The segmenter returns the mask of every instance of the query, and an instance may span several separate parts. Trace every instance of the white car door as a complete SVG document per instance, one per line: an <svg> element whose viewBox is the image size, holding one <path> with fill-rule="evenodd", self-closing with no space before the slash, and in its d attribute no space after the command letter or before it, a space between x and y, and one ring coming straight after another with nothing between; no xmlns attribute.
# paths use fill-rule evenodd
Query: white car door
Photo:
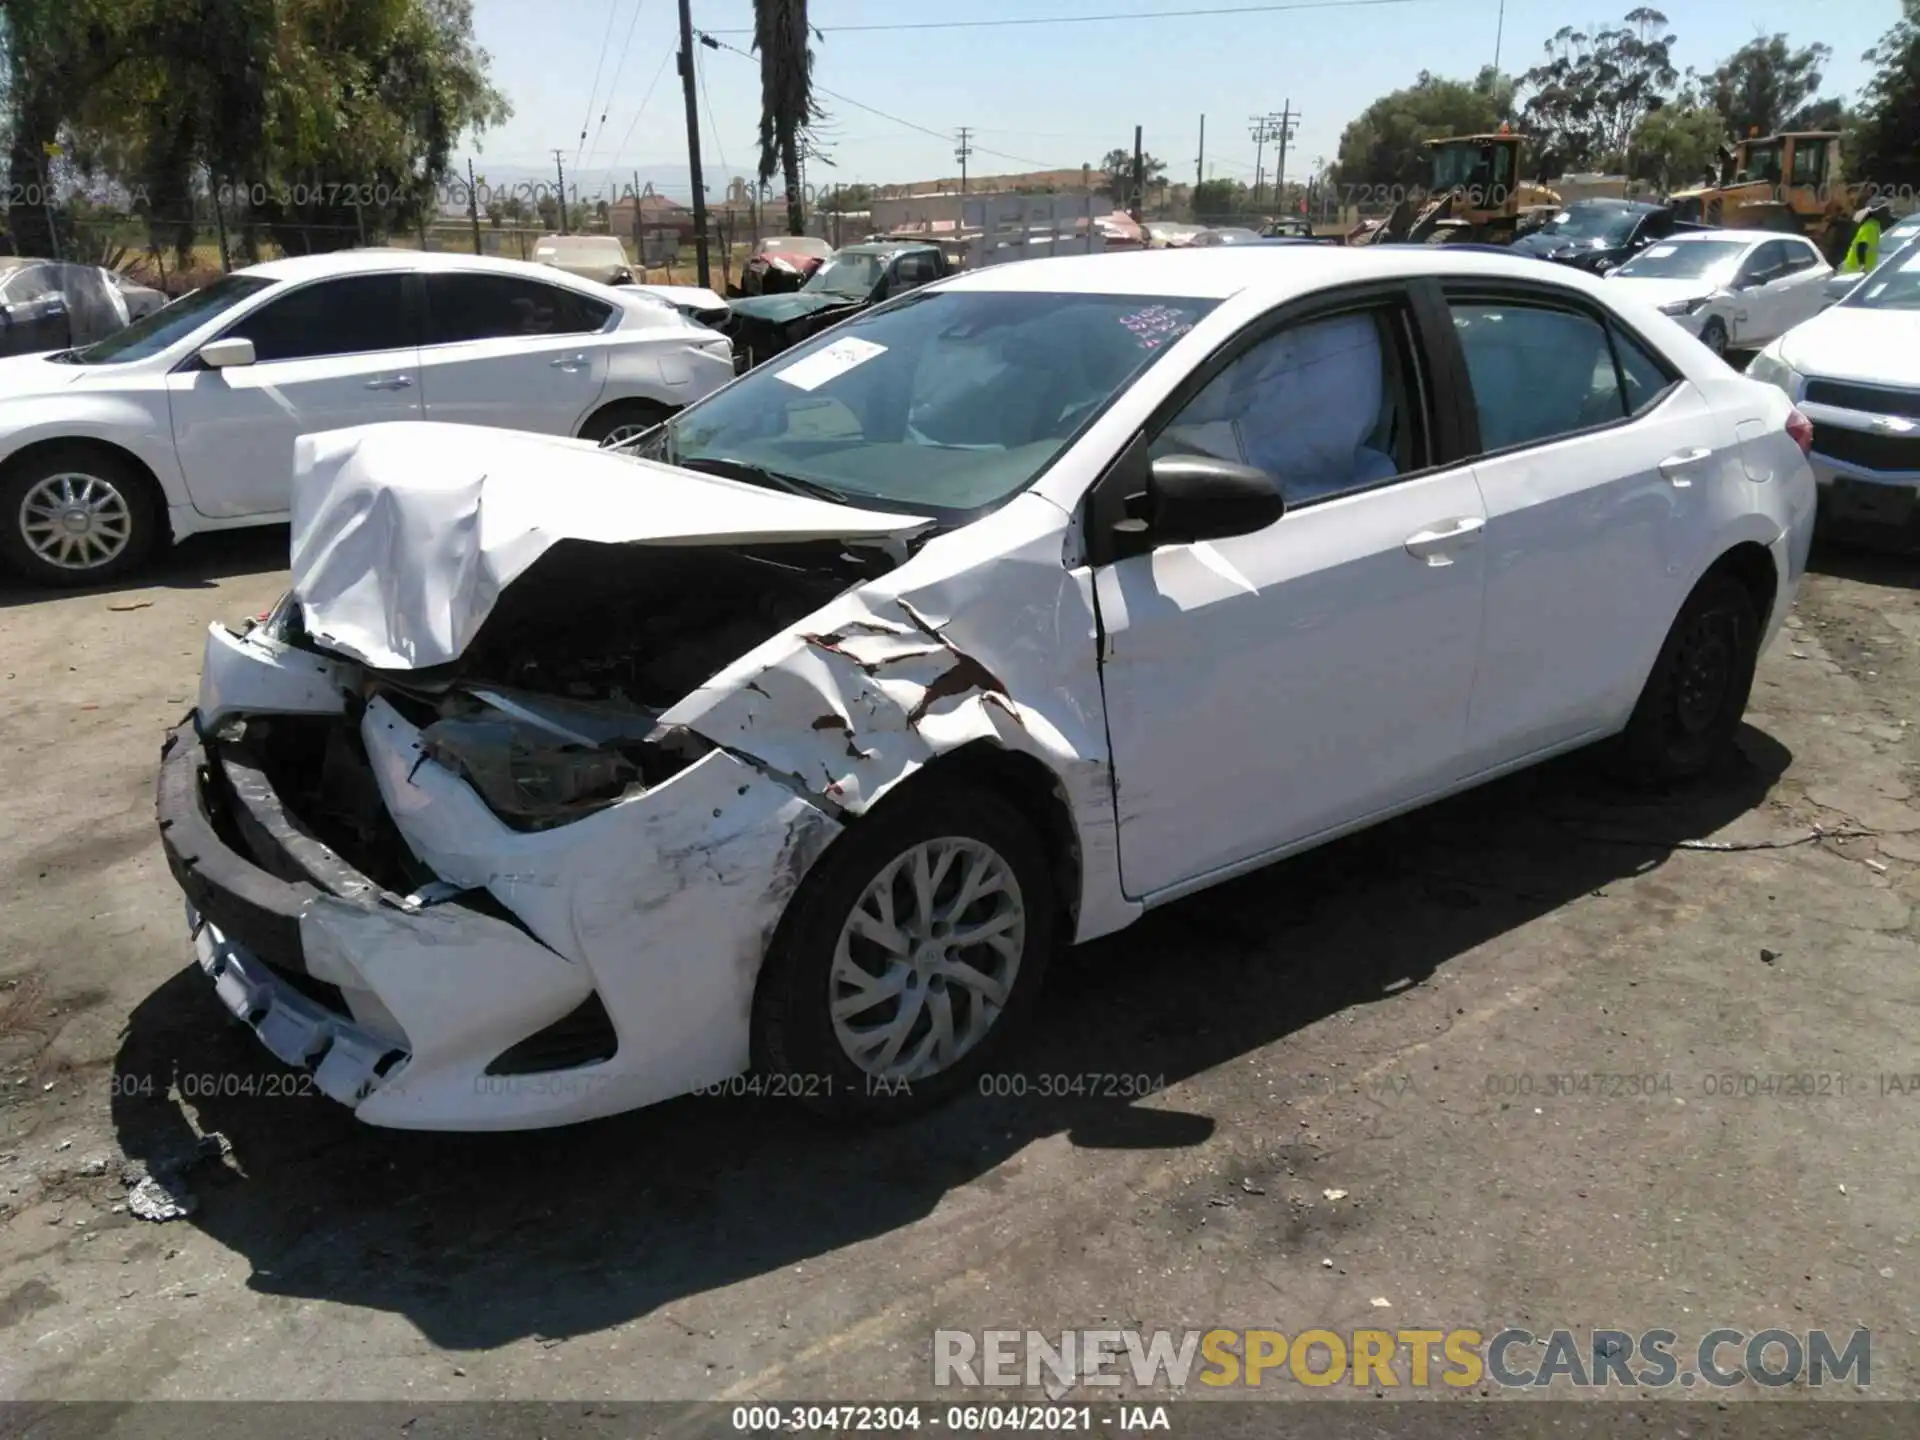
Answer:
<svg viewBox="0 0 1920 1440"><path fill-rule="evenodd" d="M1768 241L1756 248L1745 260L1734 282L1736 304L1735 321L1731 334L1731 342L1743 348L1762 347L1785 331L1792 304L1791 277L1788 272L1789 255L1785 241Z"/></svg>
<svg viewBox="0 0 1920 1440"><path fill-rule="evenodd" d="M1787 270L1777 283L1782 291L1781 335L1817 314L1826 306L1826 286L1833 273L1832 268L1811 241L1800 237L1790 237L1780 242L1786 258Z"/></svg>
<svg viewBox="0 0 1920 1440"><path fill-rule="evenodd" d="M1623 720L1682 600L1680 576L1691 573L1690 521L1714 481L1744 474L1717 419L1698 390L1591 302L1553 286L1475 283L1446 286L1463 375L1447 387L1469 406L1475 471L1487 508L1485 621L1467 748L1475 774L1615 728Z"/></svg>
<svg viewBox="0 0 1920 1440"><path fill-rule="evenodd" d="M608 379L608 351L604 333L617 313L616 305L532 278L487 271L435 271L425 274L426 326L421 362L426 415L429 420L494 426L558 435L572 435L595 407Z"/></svg>
<svg viewBox="0 0 1920 1440"><path fill-rule="evenodd" d="M421 418L414 325L405 271L386 271L318 280L279 293L226 328L218 338L247 338L255 344L255 364L211 370L193 358L167 378L174 440L195 510L217 518L283 513L289 508L295 439L301 434L370 423Z"/></svg>
<svg viewBox="0 0 1920 1440"><path fill-rule="evenodd" d="M1391 285L1329 313L1298 315L1233 343L1196 376L1099 490L1143 487L1150 457L1198 453L1258 466L1277 480L1290 507L1278 521L1255 533L1203 543L1168 543L1097 566L1095 588L1105 640L1102 673L1117 798L1122 879L1128 894L1144 898L1419 798L1449 783L1458 771L1481 627L1483 506L1469 466L1434 467L1433 412L1414 314L1401 287Z"/></svg>

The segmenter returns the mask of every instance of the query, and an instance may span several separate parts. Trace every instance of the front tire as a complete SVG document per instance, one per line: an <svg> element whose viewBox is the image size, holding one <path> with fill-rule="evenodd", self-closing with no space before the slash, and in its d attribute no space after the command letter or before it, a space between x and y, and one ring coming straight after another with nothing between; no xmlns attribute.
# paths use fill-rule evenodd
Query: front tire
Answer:
<svg viewBox="0 0 1920 1440"><path fill-rule="evenodd" d="M1757 665L1761 622L1748 589L1727 573L1709 574L1688 598L1670 630L1622 738L1622 757L1628 778L1654 784L1682 782L1702 775L1730 748L1745 711Z"/></svg>
<svg viewBox="0 0 1920 1440"><path fill-rule="evenodd" d="M23 579L41 586L67 588L107 583L137 568L156 545L160 517L151 486L130 462L108 451L78 444L47 450L8 470L0 480L0 558Z"/></svg>
<svg viewBox="0 0 1920 1440"><path fill-rule="evenodd" d="M1009 802L988 791L935 781L910 787L855 825L829 850L799 890L779 928L756 989L753 1026L755 1066L817 1113L844 1120L896 1119L925 1110L976 1083L1030 1019L1053 939L1054 887L1044 848L1030 825Z"/></svg>
<svg viewBox="0 0 1920 1440"><path fill-rule="evenodd" d="M1703 326L1700 335L1701 342L1718 357L1725 359L1729 345L1729 336L1724 322L1719 316L1709 317Z"/></svg>

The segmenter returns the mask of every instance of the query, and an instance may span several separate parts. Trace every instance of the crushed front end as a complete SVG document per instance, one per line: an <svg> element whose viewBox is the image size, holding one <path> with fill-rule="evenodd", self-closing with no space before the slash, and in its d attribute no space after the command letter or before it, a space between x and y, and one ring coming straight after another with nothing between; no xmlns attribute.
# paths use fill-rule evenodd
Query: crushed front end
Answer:
<svg viewBox="0 0 1920 1440"><path fill-rule="evenodd" d="M317 1087L375 1125L483 1131L570 1123L675 1096L747 1069L752 984L785 902L842 822L794 780L658 717L718 670L895 560L887 550L820 538L812 501L770 494L761 532L793 531L782 543L736 543L738 532L667 544L579 542L540 531L541 553L528 561L524 535L475 540L483 560L518 545L508 579L435 601L440 629L472 632L451 660L432 654L414 631L415 666L369 662L408 611L397 599L382 612L385 637L337 623L330 637L308 631L314 616L353 613L328 574L365 580L393 600L395 579L353 549L358 533L412 582L436 557L394 543L405 498L350 505L351 524L295 523L295 591L245 631L210 627L196 708L165 738L155 804L166 859L184 894L195 953L221 1001L282 1061L311 1071ZM633 461L555 448L556 464L611 467L631 486ZM663 482L655 508L671 515L671 482ZM313 560L318 535L334 560Z"/></svg>

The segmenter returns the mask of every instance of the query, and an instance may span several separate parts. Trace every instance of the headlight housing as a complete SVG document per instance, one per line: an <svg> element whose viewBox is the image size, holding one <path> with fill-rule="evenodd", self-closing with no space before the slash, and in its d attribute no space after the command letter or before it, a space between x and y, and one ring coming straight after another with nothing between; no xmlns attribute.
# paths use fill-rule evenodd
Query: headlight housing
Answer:
<svg viewBox="0 0 1920 1440"><path fill-rule="evenodd" d="M467 781L500 819L517 830L532 831L565 824L617 802L639 783L639 768L617 751L571 743L549 730L488 709L472 714L448 716L428 725L422 734L422 747L430 758Z"/></svg>
<svg viewBox="0 0 1920 1440"><path fill-rule="evenodd" d="M1675 317L1692 315L1706 305L1711 297L1707 296L1699 296L1684 300L1669 302L1658 307L1662 314Z"/></svg>
<svg viewBox="0 0 1920 1440"><path fill-rule="evenodd" d="M1781 358L1777 342L1755 356L1744 372L1748 378L1774 385L1796 401L1804 384L1804 377Z"/></svg>

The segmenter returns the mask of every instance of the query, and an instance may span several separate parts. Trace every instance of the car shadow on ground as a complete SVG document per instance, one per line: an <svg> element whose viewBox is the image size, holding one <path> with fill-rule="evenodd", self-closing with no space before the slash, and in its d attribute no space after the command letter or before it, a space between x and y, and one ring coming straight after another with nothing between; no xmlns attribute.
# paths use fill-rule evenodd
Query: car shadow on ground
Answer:
<svg viewBox="0 0 1920 1440"><path fill-rule="evenodd" d="M514 1135L442 1136L373 1130L321 1097L233 1093L286 1086L289 1076L213 1000L200 972L189 966L133 1011L117 1061L115 1129L127 1154L153 1163L194 1150L198 1132L221 1132L232 1153L193 1172L202 1204L190 1222L251 1262L253 1290L400 1312L437 1345L478 1350L529 1337L565 1338L617 1326L685 1297L797 1264L919 1221L951 1190L977 1180L1037 1137L1064 1133L1075 1146L1174 1149L1206 1140L1216 1120L1169 1104L1100 1096L970 1095L914 1123L849 1132L801 1122L783 1102L693 1098L570 1129ZM1256 1051L1335 1013L1390 1001L1469 950L1616 880L1659 866L1680 840L1708 835L1761 802L1792 756L1750 727L1720 774L1682 792L1651 798L1618 788L1587 756L1566 757L1154 912L1130 930L1056 957L1031 1040L1005 1067L1009 1075L1148 1075L1172 1084Z"/></svg>
<svg viewBox="0 0 1920 1440"><path fill-rule="evenodd" d="M136 571L105 585L62 589L30 585L4 569L0 569L0 608L9 608L66 596L103 596L147 589L205 590L215 588L217 581L287 569L290 550L290 530L285 524L202 533L158 553Z"/></svg>

